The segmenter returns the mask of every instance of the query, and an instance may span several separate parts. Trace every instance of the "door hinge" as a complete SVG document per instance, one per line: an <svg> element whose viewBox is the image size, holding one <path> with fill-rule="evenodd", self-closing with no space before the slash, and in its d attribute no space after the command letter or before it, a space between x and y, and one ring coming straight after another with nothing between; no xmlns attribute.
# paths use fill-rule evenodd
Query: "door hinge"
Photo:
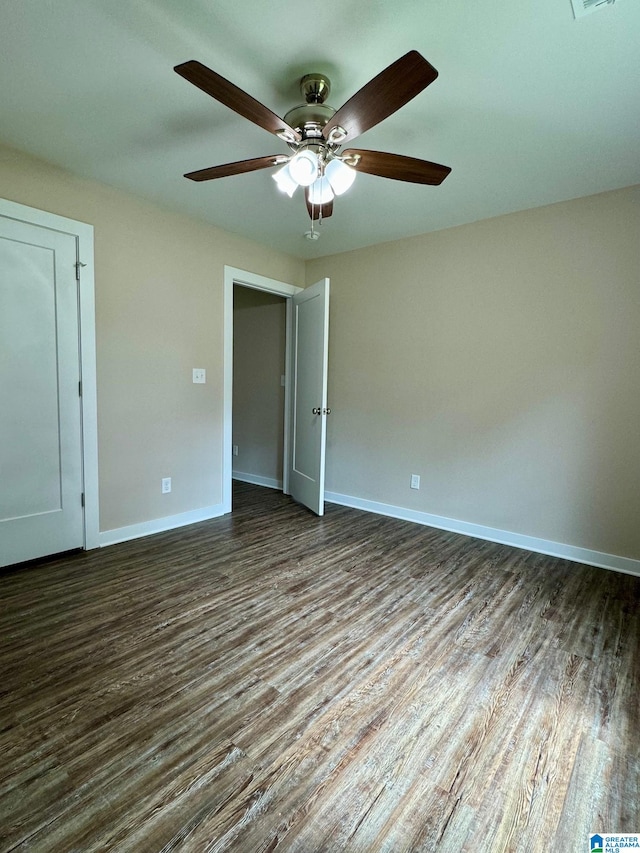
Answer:
<svg viewBox="0 0 640 853"><path fill-rule="evenodd" d="M87 265L78 260L75 264L76 274L76 279L79 283L80 279L80 270L81 268L86 266Z"/></svg>
<svg viewBox="0 0 640 853"><path fill-rule="evenodd" d="M85 507L85 492L81 493L81 506L84 507Z"/></svg>
<svg viewBox="0 0 640 853"><path fill-rule="evenodd" d="M78 384L78 392L80 397L82 397L82 381L79 381Z"/></svg>

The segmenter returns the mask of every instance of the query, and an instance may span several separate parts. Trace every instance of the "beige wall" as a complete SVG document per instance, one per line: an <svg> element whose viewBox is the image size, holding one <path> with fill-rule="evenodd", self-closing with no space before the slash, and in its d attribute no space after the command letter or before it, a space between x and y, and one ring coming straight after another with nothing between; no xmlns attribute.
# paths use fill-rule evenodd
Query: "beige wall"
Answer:
<svg viewBox="0 0 640 853"><path fill-rule="evenodd" d="M640 558L640 187L634 187L306 263L307 282L331 277L331 310L327 490L621 556ZM219 504L222 499L222 434L223 268L225 264L300 285L306 272L303 262L96 183L85 181L10 149L0 148L0 197L90 223L95 226L101 530L108 530ZM206 367L207 385L192 385L191 368ZM162 496L159 480L172 476L173 493ZM422 490L409 490L410 473L421 474Z"/></svg>
<svg viewBox="0 0 640 853"><path fill-rule="evenodd" d="M248 288L234 286L233 444L238 446L238 456L233 459L234 471L276 481L281 484L283 473L284 409L284 389L281 384L281 377L285 373L286 310L284 298Z"/></svg>
<svg viewBox="0 0 640 853"><path fill-rule="evenodd" d="M327 490L612 554L640 559L640 186L309 262L306 267L308 284L325 275L331 278L331 305ZM421 474L421 491L409 490L410 473Z"/></svg>
<svg viewBox="0 0 640 853"><path fill-rule="evenodd" d="M100 499L100 529L105 531L222 503L222 439L223 269L226 264L298 285L303 283L303 262L99 184L85 181L10 149L0 147L0 197L92 224L95 228L97 366ZM207 385L192 385L192 367L207 369ZM172 476L173 493L161 495L161 478Z"/></svg>

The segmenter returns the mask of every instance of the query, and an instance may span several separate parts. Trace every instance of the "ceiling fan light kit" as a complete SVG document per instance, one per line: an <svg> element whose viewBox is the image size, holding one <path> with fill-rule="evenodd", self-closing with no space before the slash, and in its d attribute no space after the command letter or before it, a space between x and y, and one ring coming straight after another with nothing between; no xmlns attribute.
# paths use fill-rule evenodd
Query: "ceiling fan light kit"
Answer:
<svg viewBox="0 0 640 853"><path fill-rule="evenodd" d="M356 171L342 160L334 157L325 167L325 175L331 186L335 195L342 195L349 189L355 180L356 175Z"/></svg>
<svg viewBox="0 0 640 853"><path fill-rule="evenodd" d="M285 193L291 198L298 187L298 183L294 179L291 174L289 168L289 163L287 162L284 166L275 173L272 176L280 190Z"/></svg>
<svg viewBox="0 0 640 853"><path fill-rule="evenodd" d="M297 152L291 159L288 164L289 172L294 181L300 186L311 186L318 177L319 173L319 157L311 150L307 149Z"/></svg>
<svg viewBox="0 0 640 853"><path fill-rule="evenodd" d="M352 185L358 171L406 182L439 185L451 171L450 167L400 155L356 149L350 149L340 154L339 148L394 113L436 79L439 73L416 51L410 51L385 69L362 88L337 111L325 103L330 91L330 81L322 73L306 74L299 83L305 102L286 113L283 119L229 81L194 59L176 66L174 70L188 81L231 109L286 142L293 153L287 157L274 155L222 165L187 173L185 177L195 181L203 181L280 165L273 177L279 189L291 198L298 186L304 187L307 210L312 222L311 231L304 235L317 240L314 222L332 216L334 196L343 195Z"/></svg>
<svg viewBox="0 0 640 853"><path fill-rule="evenodd" d="M334 193L330 184L326 176L321 176L311 186L309 189L309 200L312 205L321 206L333 201L334 197Z"/></svg>
<svg viewBox="0 0 640 853"><path fill-rule="evenodd" d="M334 197L345 193L355 181L356 171L335 155L327 163L326 152L321 152L320 156L309 148L293 155L289 161L272 176L281 191L292 197L298 186L308 188L307 201L313 206L324 206L333 201ZM329 215L325 208L323 216Z"/></svg>

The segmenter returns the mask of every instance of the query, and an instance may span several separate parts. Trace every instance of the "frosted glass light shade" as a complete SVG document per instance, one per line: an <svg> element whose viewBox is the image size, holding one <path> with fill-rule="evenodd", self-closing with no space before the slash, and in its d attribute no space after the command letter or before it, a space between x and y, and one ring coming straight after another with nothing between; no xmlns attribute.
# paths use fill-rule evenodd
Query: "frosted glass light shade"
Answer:
<svg viewBox="0 0 640 853"><path fill-rule="evenodd" d="M320 206L328 203L332 201L334 197L334 193L327 177L320 177L310 187L308 196L310 204L316 206Z"/></svg>
<svg viewBox="0 0 640 853"><path fill-rule="evenodd" d="M356 171L339 159L333 159L325 166L325 175L331 185L335 195L341 195L349 189L355 180L356 175Z"/></svg>
<svg viewBox="0 0 640 853"><path fill-rule="evenodd" d="M277 184L279 189L290 197L291 197L297 188L298 184L291 175L289 169L289 163L286 163L283 168L282 168L272 175Z"/></svg>
<svg viewBox="0 0 640 853"><path fill-rule="evenodd" d="M316 180L318 173L318 158L316 154L309 150L303 150L295 155L289 162L289 171L291 176L296 183L301 186L310 186Z"/></svg>

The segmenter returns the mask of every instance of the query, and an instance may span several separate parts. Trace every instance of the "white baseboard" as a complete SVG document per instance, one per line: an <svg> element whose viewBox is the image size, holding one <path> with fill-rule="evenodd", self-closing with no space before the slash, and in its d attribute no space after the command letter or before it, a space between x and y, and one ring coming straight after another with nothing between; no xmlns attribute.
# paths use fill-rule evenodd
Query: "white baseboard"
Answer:
<svg viewBox="0 0 640 853"><path fill-rule="evenodd" d="M555 557L640 577L640 560L614 555L489 527L333 492L325 492L325 498L327 502L416 523L497 543L511 546ZM99 546L103 547L151 535L225 515L223 503L196 510L133 525L101 532L99 536ZM282 491L282 481L234 471L233 479Z"/></svg>
<svg viewBox="0 0 640 853"><path fill-rule="evenodd" d="M234 470L232 472L232 479L251 484L270 488L282 491L283 487L283 482L274 478L270 478Z"/></svg>
<svg viewBox="0 0 640 853"><path fill-rule="evenodd" d="M504 544L543 554L632 575L640 576L640 560L605 553L538 538L426 513L337 493L325 492L325 501L378 514L412 522L497 543Z"/></svg>
<svg viewBox="0 0 640 853"><path fill-rule="evenodd" d="M199 509L124 527L101 532L99 536L99 546L103 547L139 538L185 526L206 520L219 517L225 514L223 504L219 504Z"/></svg>

